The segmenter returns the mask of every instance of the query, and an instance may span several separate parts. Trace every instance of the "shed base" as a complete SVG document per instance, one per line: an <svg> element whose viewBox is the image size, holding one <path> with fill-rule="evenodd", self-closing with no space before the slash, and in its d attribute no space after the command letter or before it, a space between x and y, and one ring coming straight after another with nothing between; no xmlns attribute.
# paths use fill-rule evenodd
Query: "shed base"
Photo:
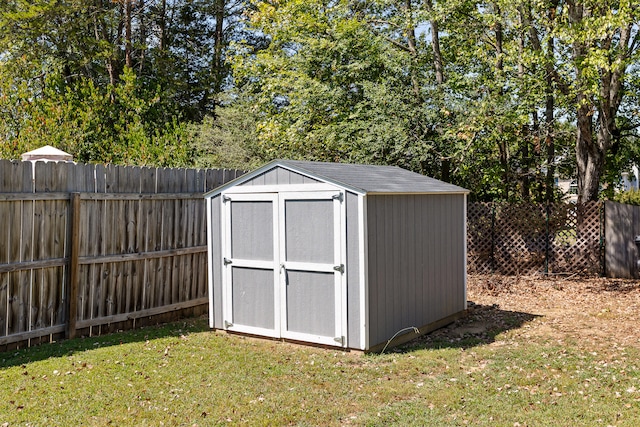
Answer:
<svg viewBox="0 0 640 427"><path fill-rule="evenodd" d="M387 342L383 342L363 351L362 349L354 348L345 348L325 345L309 342L300 341L281 338L276 338L234 331L228 331L223 329L211 328L212 331L243 337L282 342L297 345L302 345L354 353L357 354L375 353L404 344L419 337L444 327L468 315L468 311L466 309L439 320L417 328L419 332L417 334L409 328L408 332L398 336Z"/></svg>
<svg viewBox="0 0 640 427"><path fill-rule="evenodd" d="M412 329L408 328L407 332L388 341L373 346L365 351L367 353L374 353L381 352L384 348L386 350L406 343L436 330L444 327L468 315L468 310L466 309L439 320L417 328L419 332L415 333Z"/></svg>

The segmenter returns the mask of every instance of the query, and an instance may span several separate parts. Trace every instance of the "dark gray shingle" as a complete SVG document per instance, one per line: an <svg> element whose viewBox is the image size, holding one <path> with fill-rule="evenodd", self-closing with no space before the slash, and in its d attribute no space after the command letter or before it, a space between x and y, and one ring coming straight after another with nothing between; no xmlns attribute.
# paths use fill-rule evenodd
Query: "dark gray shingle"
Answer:
<svg viewBox="0 0 640 427"><path fill-rule="evenodd" d="M366 193L469 193L464 188L397 167L393 166L385 166L354 164L284 160L275 160L272 164L279 164L297 171L311 175L336 184L361 190Z"/></svg>

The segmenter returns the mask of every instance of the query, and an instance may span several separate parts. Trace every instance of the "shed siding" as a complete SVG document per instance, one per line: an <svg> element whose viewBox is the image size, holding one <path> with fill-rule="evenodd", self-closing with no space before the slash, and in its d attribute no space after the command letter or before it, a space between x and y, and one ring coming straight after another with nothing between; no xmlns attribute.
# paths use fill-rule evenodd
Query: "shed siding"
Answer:
<svg viewBox="0 0 640 427"><path fill-rule="evenodd" d="M209 231L212 241L212 255L213 265L209 266L209 270L212 275L213 281L213 312L214 328L223 328L222 307L222 267L221 269L222 258L221 247L222 249L221 230L222 226L221 221L221 200L220 196L215 196L210 200L211 206L211 222Z"/></svg>
<svg viewBox="0 0 640 427"><path fill-rule="evenodd" d="M369 265L369 319L370 347L385 342L401 329L414 326L419 328L465 309L464 220L464 195L395 195L391 196L368 196L367 209Z"/></svg>
<svg viewBox="0 0 640 427"><path fill-rule="evenodd" d="M278 185L297 184L318 183L322 182L317 180L281 167L276 167L265 172L243 183L239 184L243 186L248 185Z"/></svg>
<svg viewBox="0 0 640 427"><path fill-rule="evenodd" d="M347 257L346 261L347 269L347 327L348 347L353 348L360 348L362 343L360 335L360 326L362 322L360 308L361 296L359 295L360 291L360 275L359 264L360 260L358 210L358 197L355 193L346 192L346 219Z"/></svg>

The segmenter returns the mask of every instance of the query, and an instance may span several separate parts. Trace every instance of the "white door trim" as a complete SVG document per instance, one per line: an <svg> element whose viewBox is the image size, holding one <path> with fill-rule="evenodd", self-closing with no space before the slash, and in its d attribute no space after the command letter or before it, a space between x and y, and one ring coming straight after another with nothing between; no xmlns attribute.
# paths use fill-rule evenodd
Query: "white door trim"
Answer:
<svg viewBox="0 0 640 427"><path fill-rule="evenodd" d="M273 337L280 337L281 327L279 306L280 302L280 286L278 286L280 273L278 263L279 246L278 229L278 193L243 194L221 193L222 248L223 282L222 288L223 312L223 328L227 330L259 335ZM268 201L272 203L273 215L273 261L237 259L232 257L231 247L231 204L235 201ZM270 329L244 325L235 325L233 317L232 272L233 267L249 267L267 270L273 270L274 302L274 330Z"/></svg>
<svg viewBox="0 0 640 427"><path fill-rule="evenodd" d="M347 324L346 255L346 213L345 192L341 190L333 190L331 191L303 192L281 192L279 196L279 233L278 238L280 242L279 246L280 270L283 274L287 270L327 272L334 274L334 289L335 315L334 322L335 328L333 337L320 336L312 334L288 331L286 321L287 317L286 284L285 274L280 275L281 299L280 305L281 313L281 333L283 338L312 342L326 345L347 347ZM329 200L333 202L334 250L334 264L293 262L286 261L285 232L285 204L286 200Z"/></svg>

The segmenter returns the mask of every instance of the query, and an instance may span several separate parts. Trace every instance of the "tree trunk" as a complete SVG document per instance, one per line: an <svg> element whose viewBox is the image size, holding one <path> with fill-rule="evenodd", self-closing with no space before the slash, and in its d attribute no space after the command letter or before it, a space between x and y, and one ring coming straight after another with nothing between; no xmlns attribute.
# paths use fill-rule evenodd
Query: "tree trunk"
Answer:
<svg viewBox="0 0 640 427"><path fill-rule="evenodd" d="M133 68L132 55L132 4L133 0L124 0L125 2L124 8L125 42L125 65L129 68Z"/></svg>
<svg viewBox="0 0 640 427"><path fill-rule="evenodd" d="M225 41L224 38L224 25L226 0L215 0L215 17L216 23L215 28L214 51L214 57L213 70L214 76L213 94L216 99L214 105L214 115L219 102L218 98L222 90L222 85L225 73L224 72L223 49Z"/></svg>
<svg viewBox="0 0 640 427"><path fill-rule="evenodd" d="M556 170L555 163L555 148L554 129L555 125L554 121L555 101L553 83L553 76L554 68L553 64L554 52L554 38L549 35L545 58L546 61L545 70L546 79L545 77L545 143L547 150L547 170L545 184L545 201L550 202L554 201L555 189L555 174ZM555 12L551 11L550 15Z"/></svg>
<svg viewBox="0 0 640 427"><path fill-rule="evenodd" d="M579 203L598 199L600 183L607 153L620 134L615 121L623 96L623 78L626 72L628 61L637 45L632 36L632 24L622 25L615 33L606 34L599 39L597 46L579 41L573 43L573 59L576 72L577 100L577 127L576 146L578 197ZM613 53L609 57L609 66L599 68L599 95L596 103L594 95L587 95L587 81L583 74L582 63L585 57L594 46ZM581 4L570 2L569 13L570 23L579 24L592 13ZM597 132L594 136L594 118L597 124ZM618 46L613 46L615 39Z"/></svg>
<svg viewBox="0 0 640 427"><path fill-rule="evenodd" d="M440 87L444 82L443 60L440 48L439 34L438 23L434 20L430 21L432 40L432 45L433 59L436 82Z"/></svg>
<svg viewBox="0 0 640 427"><path fill-rule="evenodd" d="M167 38L166 29L166 13L167 5L166 0L162 0L161 4L160 13L160 17L158 25L159 25L159 48L160 52L164 52L166 48L166 42Z"/></svg>
<svg viewBox="0 0 640 427"><path fill-rule="evenodd" d="M408 49L411 56L411 67L410 74L413 91L416 98L417 104L422 103L422 98L419 80L417 75L418 63L418 55L414 20L413 19L413 15L412 0L404 0L404 11L406 15L406 20L407 24L405 29L407 36Z"/></svg>
<svg viewBox="0 0 640 427"><path fill-rule="evenodd" d="M144 0L139 0L140 20L140 31L139 38L143 46L142 47L140 54L138 68L139 75L143 75L142 74L144 70L144 65L147 46L146 44L147 36L147 30L145 16L146 18L145 9L144 11L145 5Z"/></svg>
<svg viewBox="0 0 640 427"><path fill-rule="evenodd" d="M577 127L576 148L578 199L578 203L582 203L588 201L597 200L599 187L600 177L604 163L604 152L599 148L597 143L593 138L593 110L589 101L584 101L580 104L581 100L584 99L584 95L579 95L578 99L579 105L577 112Z"/></svg>
<svg viewBox="0 0 640 427"><path fill-rule="evenodd" d="M498 124L497 129L499 137L498 145L500 161L502 172L503 196L504 200L508 200L510 192L509 153L508 137L504 133L502 124ZM498 82L498 87L495 94L502 96L504 92L501 83L504 76L504 65L503 60L504 56L503 43L503 25L498 21L493 28L495 37L495 71ZM501 16L501 11L499 5L493 5L496 15Z"/></svg>

